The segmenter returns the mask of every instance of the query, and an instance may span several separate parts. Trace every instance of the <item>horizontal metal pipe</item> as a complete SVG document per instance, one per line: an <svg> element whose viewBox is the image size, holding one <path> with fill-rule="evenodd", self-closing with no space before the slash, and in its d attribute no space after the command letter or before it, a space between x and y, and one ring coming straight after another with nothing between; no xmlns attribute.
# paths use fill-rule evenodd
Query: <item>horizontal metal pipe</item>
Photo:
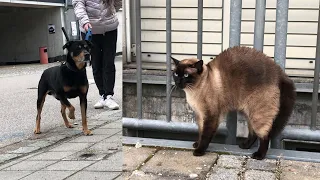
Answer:
<svg viewBox="0 0 320 180"><path fill-rule="evenodd" d="M139 120L135 118L123 118L122 120L123 128L127 128L137 130L163 131L165 132L178 133L194 134L198 133L198 129L197 125L193 123L177 122L169 122L157 120L151 120L145 119ZM290 127L286 127L283 131L278 137L281 142L284 139L296 140L305 141L320 141L320 130L316 130L316 131L308 129L299 129ZM226 136L228 135L228 131L226 127L227 126L220 125L218 129L217 134Z"/></svg>
<svg viewBox="0 0 320 180"><path fill-rule="evenodd" d="M173 133L179 133L194 134L198 133L198 128L196 124L195 123L175 122L170 122L158 120L149 120L145 119L139 120L135 118L123 118L122 121L123 128L126 128L138 130L162 131ZM227 127L220 125L217 131L217 134L227 136L228 132L226 128Z"/></svg>
<svg viewBox="0 0 320 180"><path fill-rule="evenodd" d="M286 127L283 131L279 137L280 137L280 140L287 139L293 140L310 141L320 141L320 130L301 129L299 129L290 127Z"/></svg>

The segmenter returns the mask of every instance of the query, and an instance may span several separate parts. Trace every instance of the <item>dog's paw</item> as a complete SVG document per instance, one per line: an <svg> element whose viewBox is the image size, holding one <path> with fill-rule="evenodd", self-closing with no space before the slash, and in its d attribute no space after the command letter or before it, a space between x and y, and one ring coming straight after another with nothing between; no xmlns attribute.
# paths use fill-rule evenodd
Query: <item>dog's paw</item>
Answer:
<svg viewBox="0 0 320 180"><path fill-rule="evenodd" d="M86 136L90 136L94 134L89 130L85 130L83 131Z"/></svg>
<svg viewBox="0 0 320 180"><path fill-rule="evenodd" d="M193 151L193 155L196 156L203 156L205 153L205 151L201 151L201 150L196 149Z"/></svg>
<svg viewBox="0 0 320 180"><path fill-rule="evenodd" d="M34 132L34 134L41 134L41 131L39 129L35 129Z"/></svg>
<svg viewBox="0 0 320 180"><path fill-rule="evenodd" d="M70 123L65 126L68 128L74 128Z"/></svg>

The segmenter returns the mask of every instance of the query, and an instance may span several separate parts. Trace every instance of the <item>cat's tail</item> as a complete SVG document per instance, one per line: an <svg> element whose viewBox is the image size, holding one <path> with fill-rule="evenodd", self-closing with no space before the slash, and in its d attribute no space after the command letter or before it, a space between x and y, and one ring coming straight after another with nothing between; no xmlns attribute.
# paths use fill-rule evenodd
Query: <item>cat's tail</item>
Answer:
<svg viewBox="0 0 320 180"><path fill-rule="evenodd" d="M280 106L279 111L276 118L273 123L273 125L271 131L269 135L271 137L273 137L277 135L283 130L289 119L293 110L295 101L296 99L296 94L295 87L293 82L284 72L279 82L280 94Z"/></svg>

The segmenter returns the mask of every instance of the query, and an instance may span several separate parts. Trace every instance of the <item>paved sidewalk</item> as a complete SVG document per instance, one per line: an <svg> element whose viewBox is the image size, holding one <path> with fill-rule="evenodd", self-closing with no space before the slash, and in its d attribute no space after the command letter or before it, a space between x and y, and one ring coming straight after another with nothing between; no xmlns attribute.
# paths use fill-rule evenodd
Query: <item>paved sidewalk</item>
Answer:
<svg viewBox="0 0 320 180"><path fill-rule="evenodd" d="M296 161L282 160L281 158L276 160L267 159L261 161L255 160L245 156L239 156L223 154L219 154L207 152L204 156L198 157L193 156L191 150L174 149L158 147L140 147L141 145L135 146L123 146L124 159L123 166L123 179L138 180L158 180L162 179L167 180L176 180L197 179L220 180L273 180L277 179L286 180L313 180L320 179L320 163L313 163Z"/></svg>
<svg viewBox="0 0 320 180"><path fill-rule="evenodd" d="M63 126L61 126L39 135L35 135L31 138L12 145L7 146L0 149L0 179L20 180L60 180L64 179L73 180L77 180L86 179L84 180L99 179L104 180L121 178L122 168L122 123L121 118L122 111L107 111L96 116L96 117L88 119L89 128L93 131L93 136L83 136L81 129L81 124L80 120L76 121L79 125L72 129L68 129Z"/></svg>

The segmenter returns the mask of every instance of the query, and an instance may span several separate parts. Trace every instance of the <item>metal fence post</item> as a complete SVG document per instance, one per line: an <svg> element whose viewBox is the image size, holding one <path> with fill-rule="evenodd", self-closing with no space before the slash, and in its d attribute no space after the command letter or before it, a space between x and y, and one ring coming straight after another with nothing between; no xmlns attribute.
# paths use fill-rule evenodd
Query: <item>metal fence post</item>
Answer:
<svg viewBox="0 0 320 180"><path fill-rule="evenodd" d="M240 45L241 23L241 22L242 0L231 0L230 11L230 35L229 46L231 47ZM237 112L229 112L227 116L227 120L226 124L228 131L228 135L226 139L226 143L229 144L236 144L237 121Z"/></svg>
<svg viewBox="0 0 320 180"><path fill-rule="evenodd" d="M202 45L203 41L201 40L203 40L202 35L203 37L203 31L202 33L203 29L203 0L198 0L198 18L197 22L198 20L197 39L197 59L201 60L202 58Z"/></svg>
<svg viewBox="0 0 320 180"><path fill-rule="evenodd" d="M168 122L170 122L172 118L171 115L172 104L171 103L172 99L171 98L171 75L172 77L171 70L171 48L172 50L171 43L172 43L171 36L171 0L166 0L166 52L166 64L167 68L166 81L166 118Z"/></svg>
<svg viewBox="0 0 320 180"><path fill-rule="evenodd" d="M274 55L274 59L277 64L279 64L282 69L285 70L286 55L287 35L288 15L288 8L289 0L277 0L276 19L275 40ZM280 149L281 147L281 135L276 136L278 137L273 137L271 141L271 147L274 148Z"/></svg>
<svg viewBox="0 0 320 180"><path fill-rule="evenodd" d="M312 103L312 107L311 124L311 130L316 130L317 120L318 97L319 87L319 81L320 63L320 21L320 9L319 12L318 23L317 38L316 57L315 62L314 79L313 86ZM319 6L320 8L320 5Z"/></svg>
<svg viewBox="0 0 320 180"><path fill-rule="evenodd" d="M276 19L275 39L274 56L275 62L280 65L280 66L283 70L285 69L286 55L287 35L288 14L288 1L290 0L277 0Z"/></svg>
<svg viewBox="0 0 320 180"><path fill-rule="evenodd" d="M136 72L137 80L137 113L138 119L142 119L142 65L141 42L141 9L140 0L135 0L136 16L136 30L135 34L136 38L136 58L137 68Z"/></svg>
<svg viewBox="0 0 320 180"><path fill-rule="evenodd" d="M254 35L254 48L258 50L263 52L264 40L264 36L265 20L266 2L266 0L257 0L256 3L255 14L255 18Z"/></svg>

